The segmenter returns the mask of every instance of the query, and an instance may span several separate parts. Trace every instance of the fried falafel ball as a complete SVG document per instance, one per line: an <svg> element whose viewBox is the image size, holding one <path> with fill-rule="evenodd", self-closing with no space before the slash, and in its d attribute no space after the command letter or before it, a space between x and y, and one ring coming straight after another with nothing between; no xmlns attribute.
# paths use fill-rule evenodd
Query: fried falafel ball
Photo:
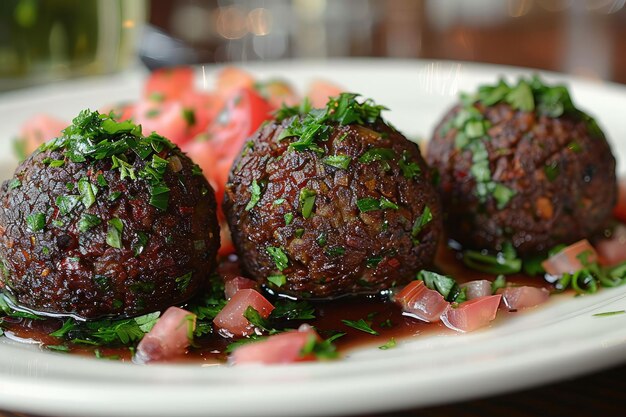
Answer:
<svg viewBox="0 0 626 417"><path fill-rule="evenodd" d="M575 107L565 86L546 86L537 76L531 79L520 79L515 86L502 81L497 85L481 87L475 96L467 96L446 115L436 128L428 147L427 160L439 175L438 189L444 209L444 222L448 236L470 249L502 250L505 244L511 244L522 255L544 252L559 244L568 244L593 235L605 226L616 201L615 159L604 134L592 118Z"/></svg>
<svg viewBox="0 0 626 417"><path fill-rule="evenodd" d="M373 293L413 280L417 271L432 264L441 230L440 204L427 167L416 144L409 141L380 117L382 106L377 106L370 100L360 102L357 95L347 93L329 101L325 109L283 108L274 121L263 126L254 134L233 166L227 186L224 207L235 244L245 269L253 277L272 291L297 297L323 299L348 295Z"/></svg>
<svg viewBox="0 0 626 417"><path fill-rule="evenodd" d="M189 299L196 293L216 264L219 235L213 191L197 166L167 139L154 133L143 137L140 127L128 122L119 122L97 112L83 111L64 132L62 136L46 144L18 166L13 178L4 182L0 191L0 283L18 305L43 313L79 316L86 319L131 316L162 309Z"/></svg>

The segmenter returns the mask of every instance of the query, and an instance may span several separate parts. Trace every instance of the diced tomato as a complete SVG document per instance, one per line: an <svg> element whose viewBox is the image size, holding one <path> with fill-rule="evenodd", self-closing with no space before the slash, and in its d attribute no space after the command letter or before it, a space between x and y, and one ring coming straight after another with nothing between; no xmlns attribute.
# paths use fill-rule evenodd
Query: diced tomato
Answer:
<svg viewBox="0 0 626 417"><path fill-rule="evenodd" d="M626 225L620 224L614 228L611 238L598 241L595 245L595 247L598 253L599 261L602 265L608 266L612 266L620 263L626 261Z"/></svg>
<svg viewBox="0 0 626 417"><path fill-rule="evenodd" d="M230 358L230 362L236 365L245 364L281 364L315 360L314 355L302 355L303 348L313 339L320 340L319 336L314 329L304 324L298 331L291 331L272 336L264 340L243 345L235 350Z"/></svg>
<svg viewBox="0 0 626 417"><path fill-rule="evenodd" d="M145 363L156 361L168 360L184 354L191 342L190 337L195 329L196 321L196 316L191 312L175 307L170 307L165 312L158 320L154 326L143 338L138 345L136 355L134 359L136 362Z"/></svg>
<svg viewBox="0 0 626 417"><path fill-rule="evenodd" d="M40 114L33 117L26 121L22 127L21 133L20 142L26 156L31 154L33 152L42 144L61 135L64 128L67 127L67 123L59 119L44 114Z"/></svg>
<svg viewBox="0 0 626 417"><path fill-rule="evenodd" d="M274 108L279 108L283 105L290 106L294 106L300 103L301 99L291 85L282 80L272 80L267 82L257 83L256 87L263 97L267 99Z"/></svg>
<svg viewBox="0 0 626 417"><path fill-rule="evenodd" d="M592 263L597 261L597 254L595 250L586 239L584 239L569 246L542 262L542 266L547 273L551 275L561 275L565 273L573 273L584 268L583 262L581 260L582 257L586 262Z"/></svg>
<svg viewBox="0 0 626 417"><path fill-rule="evenodd" d="M117 121L124 121L129 120L134 118L136 110L135 108L136 104L134 103L121 103L114 105L106 106L99 110L101 114L110 114L112 111Z"/></svg>
<svg viewBox="0 0 626 417"><path fill-rule="evenodd" d="M316 80L310 84L307 96L311 102L314 108L322 108L326 107L329 97L335 97L341 94L344 90L338 86L327 81L320 80Z"/></svg>
<svg viewBox="0 0 626 417"><path fill-rule="evenodd" d="M175 68L166 68L158 69L152 72L146 83L144 90L144 98L156 102L161 102L179 98L187 91L192 90L194 86L194 70L190 67L177 67Z"/></svg>
<svg viewBox="0 0 626 417"><path fill-rule="evenodd" d="M218 92L223 95L229 95L234 91L247 88L250 89L254 88L256 81L254 77L249 73L237 67L230 66L223 69L217 74L216 87Z"/></svg>
<svg viewBox="0 0 626 417"><path fill-rule="evenodd" d="M254 289L242 289L237 292L215 318L214 323L219 329L221 335L229 337L237 336L239 337L252 335L255 329L253 325L245 318L244 314L248 307L252 307L259 312L261 317L266 318L269 316L274 307L267 299Z"/></svg>
<svg viewBox="0 0 626 417"><path fill-rule="evenodd" d="M461 284L460 287L466 289L466 294L467 300L471 300L477 298L492 295L491 282L487 280L476 280Z"/></svg>
<svg viewBox="0 0 626 417"><path fill-rule="evenodd" d="M428 289L421 280L416 280L410 283L395 296L395 301L400 304L403 310L406 314L427 322L432 322L437 321L445 310L450 307L450 303L446 302L442 295L436 291Z"/></svg>
<svg viewBox="0 0 626 417"><path fill-rule="evenodd" d="M626 223L626 178L620 178L618 181L618 194L617 203L613 211L613 215L619 220Z"/></svg>
<svg viewBox="0 0 626 417"><path fill-rule="evenodd" d="M547 289L528 286L521 286L519 287L508 287L502 290L501 293L503 302L507 309L512 310L518 310L533 307L548 301L550 294Z"/></svg>
<svg viewBox="0 0 626 417"><path fill-rule="evenodd" d="M238 276L226 278L224 282L225 290L225 295L227 299L231 299L239 290L246 289L254 289L257 287L257 283L250 279L244 277Z"/></svg>
<svg viewBox="0 0 626 417"><path fill-rule="evenodd" d="M442 314L441 319L446 326L452 329L462 332L469 332L486 326L495 319L502 295L489 295L476 298L462 303L456 308L449 308Z"/></svg>

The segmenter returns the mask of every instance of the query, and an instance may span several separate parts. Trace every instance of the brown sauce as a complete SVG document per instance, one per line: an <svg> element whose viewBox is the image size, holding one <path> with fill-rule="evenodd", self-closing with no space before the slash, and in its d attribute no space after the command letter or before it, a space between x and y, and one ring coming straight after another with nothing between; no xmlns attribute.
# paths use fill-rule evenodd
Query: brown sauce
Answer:
<svg viewBox="0 0 626 417"><path fill-rule="evenodd" d="M376 296L349 298L333 301L312 303L316 309L316 319L306 321L316 328L322 337L327 337L337 332L346 333L343 337L337 339L335 343L340 353L359 347L366 346L375 347L384 345L392 339L398 340L430 333L453 332L440 323L425 323L413 318L404 316L399 306L389 300L390 296L381 294ZM63 320L58 318L39 320L2 318L5 336L11 339L31 343L35 342L45 346L61 345L64 341L48 335L61 327ZM232 341L215 333L199 339L186 355L177 358L171 362L193 362L201 364L216 364L223 363L227 360L226 348ZM438 270L455 278L459 283L481 279L493 280L496 276L468 269L459 259L456 252L442 246L437 255L435 264ZM106 359L113 359L127 362L132 360L133 352L128 347L117 348L88 346L69 344L69 353ZM541 276L531 277L521 274L507 276L507 282L519 285L527 285L554 289ZM372 335L345 325L342 320L358 321L360 319L366 320L379 335ZM230 260L225 260L218 271L224 276L236 274L238 266ZM302 322L296 322L295 328Z"/></svg>

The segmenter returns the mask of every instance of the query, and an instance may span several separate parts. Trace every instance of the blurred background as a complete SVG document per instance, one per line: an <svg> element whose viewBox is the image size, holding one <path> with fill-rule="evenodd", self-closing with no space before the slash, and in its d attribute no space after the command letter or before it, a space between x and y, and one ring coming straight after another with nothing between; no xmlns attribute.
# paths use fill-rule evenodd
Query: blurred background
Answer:
<svg viewBox="0 0 626 417"><path fill-rule="evenodd" d="M459 60L523 66L563 72L626 83L626 0L475 0L463 2L450 0L116 0L1 0L0 5L0 90L6 90L78 76L108 73L143 64L150 68L183 64L264 61L287 59L320 59L344 57L379 57Z"/></svg>

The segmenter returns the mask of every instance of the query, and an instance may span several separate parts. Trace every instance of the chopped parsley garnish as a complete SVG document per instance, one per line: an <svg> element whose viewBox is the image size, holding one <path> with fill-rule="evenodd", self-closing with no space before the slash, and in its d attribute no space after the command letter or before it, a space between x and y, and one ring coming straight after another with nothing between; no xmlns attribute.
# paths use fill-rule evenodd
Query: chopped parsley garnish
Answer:
<svg viewBox="0 0 626 417"><path fill-rule="evenodd" d="M376 268L383 258L382 256L373 256L366 259L366 267L369 268Z"/></svg>
<svg viewBox="0 0 626 417"><path fill-rule="evenodd" d="M254 179L251 184L250 189L251 196L249 201L245 208L246 211L250 211L253 207L255 207L261 198L261 188L259 184L257 183L256 179Z"/></svg>
<svg viewBox="0 0 626 417"><path fill-rule="evenodd" d="M8 186L9 190L12 190L18 188L22 186L22 182L17 178L15 178L10 181Z"/></svg>
<svg viewBox="0 0 626 417"><path fill-rule="evenodd" d="M105 175L99 174L97 177L97 182L100 187L107 187L108 185L108 183L104 176Z"/></svg>
<svg viewBox="0 0 626 417"><path fill-rule="evenodd" d="M187 289L191 281L193 274L193 272L189 272L175 279L176 285L177 283L177 290L182 293L184 293Z"/></svg>
<svg viewBox="0 0 626 417"><path fill-rule="evenodd" d="M101 224L101 219L93 214L83 213L78 223L78 230L82 233L87 231L100 224Z"/></svg>
<svg viewBox="0 0 626 417"><path fill-rule="evenodd" d="M287 256L281 248L269 246L266 250L275 263L276 267L280 272L287 268L289 261Z"/></svg>
<svg viewBox="0 0 626 417"><path fill-rule="evenodd" d="M324 158L322 160L323 163L330 166L341 169L347 169L352 159L350 156L344 155L332 155Z"/></svg>
<svg viewBox="0 0 626 417"><path fill-rule="evenodd" d="M371 197L368 197L357 200L357 207L361 213L365 212L384 209L391 209L395 210L399 209L399 206L391 201L384 197L379 200Z"/></svg>
<svg viewBox="0 0 626 417"><path fill-rule="evenodd" d="M305 301L296 301L285 299L279 299L274 304L274 308L270 315L270 320L310 320L315 319L315 309L312 305Z"/></svg>
<svg viewBox="0 0 626 417"><path fill-rule="evenodd" d="M299 198L299 203L302 216L306 219L310 218L312 216L316 198L317 192L314 190L306 188L300 189Z"/></svg>
<svg viewBox="0 0 626 417"><path fill-rule="evenodd" d="M358 160L362 163L367 164L377 161L380 161L384 170L389 171L390 167L387 161L393 160L396 154L392 149L386 148L371 148L360 156Z"/></svg>
<svg viewBox="0 0 626 417"><path fill-rule="evenodd" d="M492 294L496 294L499 289L502 289L506 287L506 279L504 275L501 274L496 277L496 279L492 282L491 287Z"/></svg>
<svg viewBox="0 0 626 417"><path fill-rule="evenodd" d="M427 288L439 292L447 301L460 303L466 300L465 290L461 288L452 277L425 270L420 270L415 279L423 281Z"/></svg>
<svg viewBox="0 0 626 417"><path fill-rule="evenodd" d="M85 207L85 208L89 208L95 203L98 190L96 186L90 183L87 178L81 178L78 182L78 189L81 199L81 201Z"/></svg>
<svg viewBox="0 0 626 417"><path fill-rule="evenodd" d="M550 182L553 182L558 176L560 172L560 170L559 165L557 161L554 161L544 166L544 172L547 178Z"/></svg>
<svg viewBox="0 0 626 417"><path fill-rule="evenodd" d="M58 196L55 201L56 205L59 209L59 213L64 216L72 212L76 207L80 201L80 196L72 195L68 195L64 196Z"/></svg>
<svg viewBox="0 0 626 417"><path fill-rule="evenodd" d="M423 211L421 215L417 217L412 227L411 235L413 240L416 244L419 243L418 237L421 232L426 225L430 223L433 219L432 213L429 206L425 206Z"/></svg>
<svg viewBox="0 0 626 417"><path fill-rule="evenodd" d="M194 110L189 108L184 108L182 111L182 116L186 123L188 127L194 126L196 123L196 118Z"/></svg>
<svg viewBox="0 0 626 417"><path fill-rule="evenodd" d="M149 237L147 233L139 231L137 234L135 241L133 241L132 246L131 245L135 257L137 257L143 253L148 243L149 239Z"/></svg>
<svg viewBox="0 0 626 417"><path fill-rule="evenodd" d="M341 256L345 254L346 250L344 247L339 246L335 246L333 247L325 248L324 253L328 256L332 258L333 257L337 257Z"/></svg>
<svg viewBox="0 0 626 417"><path fill-rule="evenodd" d="M257 310L253 306L248 306L244 313L244 317L253 325L258 328L267 331L271 331L272 327L269 321L263 318Z"/></svg>
<svg viewBox="0 0 626 417"><path fill-rule="evenodd" d="M323 341L319 341L316 337L312 335L308 338L307 342L300 352L300 357L306 357L312 355L317 359L322 360L330 360L338 358L338 353L336 347L333 343L333 341L345 335L343 333L339 333Z"/></svg>
<svg viewBox="0 0 626 417"><path fill-rule="evenodd" d="M411 154L407 151L402 152L402 158L397 162L401 170L404 177L408 179L413 179L421 173L421 169L419 165L411 160Z"/></svg>
<svg viewBox="0 0 626 417"><path fill-rule="evenodd" d="M379 333L371 328L370 324L369 324L363 319L359 319L358 321L346 320L342 320L342 323L349 327L356 329L369 334L378 336L380 334Z"/></svg>
<svg viewBox="0 0 626 417"><path fill-rule="evenodd" d="M286 213L284 216L285 224L288 225L292 222L294 217L293 213Z"/></svg>
<svg viewBox="0 0 626 417"><path fill-rule="evenodd" d="M379 346L378 348L382 350L386 350L391 349L397 346L397 342L396 342L395 338L391 337L384 345Z"/></svg>
<svg viewBox="0 0 626 417"><path fill-rule="evenodd" d="M275 200L274 199L273 205L280 205L285 202L285 199L284 198L280 198Z"/></svg>
<svg viewBox="0 0 626 417"><path fill-rule="evenodd" d="M335 124L341 125L374 123L379 119L382 111L387 109L383 106L377 105L370 99L358 101L359 94L349 93L341 93L338 97L330 98L325 109L312 109L309 102L305 101L300 106L292 107L283 106L276 114L278 122L289 119L289 123L279 136L278 140L294 137L296 141L290 143L289 148L298 151L313 151L323 154L323 150L319 147L318 142L329 140Z"/></svg>
<svg viewBox="0 0 626 417"><path fill-rule="evenodd" d="M485 250L481 251L467 250L463 252L463 261L465 265L472 269L487 273L507 275L516 273L521 271L522 267L522 260L518 258L515 250L511 244L507 242L502 250L494 255Z"/></svg>
<svg viewBox="0 0 626 417"><path fill-rule="evenodd" d="M120 191L115 191L117 192L113 192L109 195L108 200L112 202L117 200L122 194Z"/></svg>
<svg viewBox="0 0 626 417"><path fill-rule="evenodd" d="M316 239L316 243L321 247L324 247L327 243L327 234L323 232L321 232Z"/></svg>
<svg viewBox="0 0 626 417"><path fill-rule="evenodd" d="M46 225L46 217L44 213L35 213L26 217L26 222L28 227L31 232L38 232L44 229Z"/></svg>
<svg viewBox="0 0 626 417"><path fill-rule="evenodd" d="M274 274L276 275L272 275L268 276L267 280L274 285L278 287L281 287L286 284L286 276L282 274Z"/></svg>
<svg viewBox="0 0 626 417"><path fill-rule="evenodd" d="M124 226L122 220L118 218L114 218L108 221L108 225L109 225L106 238L106 243L110 246L114 248L121 249L122 247L122 240L123 228Z"/></svg>

